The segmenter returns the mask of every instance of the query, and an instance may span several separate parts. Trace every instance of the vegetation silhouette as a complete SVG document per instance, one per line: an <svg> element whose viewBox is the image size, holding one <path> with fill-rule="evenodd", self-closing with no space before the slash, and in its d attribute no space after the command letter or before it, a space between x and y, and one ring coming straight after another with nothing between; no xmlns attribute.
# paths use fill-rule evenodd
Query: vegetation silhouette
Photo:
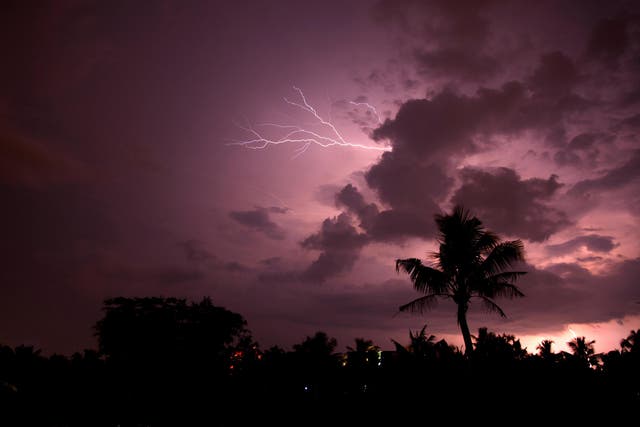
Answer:
<svg viewBox="0 0 640 427"><path fill-rule="evenodd" d="M595 354L594 343L595 345L595 340L587 341L586 337L576 337L567 343L568 346L573 355L575 360L585 366L592 367L598 364L599 356Z"/></svg>
<svg viewBox="0 0 640 427"><path fill-rule="evenodd" d="M550 340L541 341L537 354L530 354L517 337L480 328L473 338L475 347L472 358L427 331L426 325L417 331L409 331L405 344L395 341L396 350L382 350L371 340L358 337L345 353L337 352L337 340L320 330L286 350L276 346L263 351L252 338L243 316L214 305L209 298L191 303L177 298L148 298L119 298L105 301L105 316L95 325L100 348L66 356L58 355L44 356L37 348L26 346L10 347L0 345L0 423L4 426L24 425L55 426L217 426L271 424L289 426L330 424L387 425L390 414L396 423L424 422L425 412L452 422L510 424L513 420L553 413L556 420L586 421L599 414L636 423L640 400L640 346L636 329L620 342L620 348L601 355L595 353L594 342L581 337L567 343L572 352L553 353Z"/></svg>
<svg viewBox="0 0 640 427"><path fill-rule="evenodd" d="M512 298L525 296L515 285L516 280L527 272L519 271L506 271L513 265L524 260L524 249L521 240L502 241L491 231L486 230L479 219L460 206L456 206L451 214L436 214L435 219L438 231L439 250L431 255L432 266L426 265L418 258L396 259L396 272L404 271L408 274L416 291L425 295L399 307L400 311L422 312L431 307L441 298L450 299L457 305L457 321L462 334L465 346L465 353L469 358L473 351L473 344L467 320L467 312L472 298L478 298L487 310L495 312L505 318L505 313L494 301L495 297L504 296Z"/></svg>
<svg viewBox="0 0 640 427"><path fill-rule="evenodd" d="M539 357L543 360L547 362L552 363L556 360L556 354L552 351L552 346L554 342L553 340L548 340L548 339L540 342L537 348Z"/></svg>

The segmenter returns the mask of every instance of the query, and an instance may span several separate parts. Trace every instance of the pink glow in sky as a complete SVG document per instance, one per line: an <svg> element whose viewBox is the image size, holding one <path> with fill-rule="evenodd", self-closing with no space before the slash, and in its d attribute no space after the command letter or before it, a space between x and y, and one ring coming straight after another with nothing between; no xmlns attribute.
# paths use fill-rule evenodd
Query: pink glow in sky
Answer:
<svg viewBox="0 0 640 427"><path fill-rule="evenodd" d="M484 326L521 337L530 352L541 339L553 338L559 351L571 337L569 328L595 341L598 352L615 348L631 329L640 328L640 11L636 1L400 1L336 2L171 2L49 2L0 6L0 42L6 63L0 69L0 194L1 198L0 343L37 345L48 352L69 352L96 345L90 327L100 316L101 301L106 297L159 295L198 298L209 294L215 303L242 314L260 345L289 347L320 329L337 338L340 350L362 336L387 349L427 323L429 332L460 345L453 307L445 302L424 316L397 315L397 307L416 296L408 279L395 273L395 258L420 257L435 249L433 215L461 202L503 238L524 240L528 273L520 284L527 298L499 302L509 317L502 320L471 306L471 330ZM329 146L290 142L252 150L229 142L254 139L247 124L272 141L298 128L329 136L319 117L333 125L346 143ZM301 103L299 87L318 117L284 100Z"/></svg>

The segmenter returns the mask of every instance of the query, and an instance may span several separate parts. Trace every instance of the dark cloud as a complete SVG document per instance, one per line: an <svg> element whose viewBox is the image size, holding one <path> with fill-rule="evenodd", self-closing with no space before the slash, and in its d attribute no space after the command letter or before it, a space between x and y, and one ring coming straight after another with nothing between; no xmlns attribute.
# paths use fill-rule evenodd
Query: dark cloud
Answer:
<svg viewBox="0 0 640 427"><path fill-rule="evenodd" d="M291 209L284 207L272 206L268 208L267 207L268 212L280 214L285 214Z"/></svg>
<svg viewBox="0 0 640 427"><path fill-rule="evenodd" d="M368 186L376 191L381 201L396 209L403 210L412 209L418 211L431 211L435 205L433 199L440 199L447 194L453 183L452 179L448 177L444 169L446 165L432 161L422 162L400 149L396 151L384 153L378 163L374 164L364 175Z"/></svg>
<svg viewBox="0 0 640 427"><path fill-rule="evenodd" d="M471 53L465 49L440 49L433 51L419 52L415 55L418 63L418 73L428 76L449 77L453 75L463 80L478 80L483 81L493 76L499 69L499 63L493 56Z"/></svg>
<svg viewBox="0 0 640 427"><path fill-rule="evenodd" d="M640 313L640 306L634 302L640 300L640 291L637 286L637 276L640 272L640 258L617 263L608 273L595 275L577 264L557 264L544 269L538 269L532 266L524 268L529 273L520 280L518 285L526 297L511 301L505 300L498 302L508 315L505 320L509 330L518 333L535 333L541 330L555 329L559 326L574 323L598 323L622 318L628 315L636 315ZM476 315L473 321L486 323L487 319Z"/></svg>
<svg viewBox="0 0 640 427"><path fill-rule="evenodd" d="M336 196L336 206L345 208L359 219L361 228L366 231L368 237L373 241L397 241L409 237L416 237L431 238L435 230L434 223L431 216L425 212L435 213L438 207L434 204L432 208L421 211L398 208L381 211L375 203L366 203L364 198L357 188L348 183Z"/></svg>
<svg viewBox="0 0 640 427"><path fill-rule="evenodd" d="M395 118L387 121L373 132L373 139L390 139L394 151L384 153L379 161L365 173L366 183L376 191L381 201L393 208L384 215L386 221L395 222L417 216L428 217L439 210L437 203L449 193L454 181L447 173L449 156L475 152L479 149L474 138L478 133L486 134L491 131L501 132L518 125L515 112L526 97L523 86L515 82L504 85L500 90L480 89L474 98L448 91L441 92L432 99L411 100L402 105Z"/></svg>
<svg viewBox="0 0 640 427"><path fill-rule="evenodd" d="M319 257L302 273L301 278L308 281L317 282L322 282L331 277L348 271L352 268L359 256L362 247L367 243L368 239L366 235L358 232L351 222L349 215L342 213L336 217L324 219L319 231L309 236L301 242L302 248L321 251Z"/></svg>
<svg viewBox="0 0 640 427"><path fill-rule="evenodd" d="M640 306L636 302L640 300L640 290L637 286L637 278L640 271L640 258L624 261L614 265L608 272L596 275L576 264L557 264L545 269L540 269L530 265L521 266L517 269L528 272L517 282L525 297L512 300L504 299L496 300L508 315L506 319L485 313L481 306L472 302L469 312L469 321L472 331L481 326L504 330L518 334L538 334L542 331L556 330L569 324L606 322L621 319L626 316L640 314ZM459 333L455 319L455 307L452 302L442 301L433 309L418 316L411 316L415 324L421 321L427 323L432 333ZM418 296L408 280L393 281L399 289L384 288L388 301L403 304ZM347 308L358 303L357 299L346 298L341 303L336 296L335 306L339 308ZM372 301L362 294L360 303L364 312L369 312L365 307ZM382 303L386 297L380 295L381 306L376 309L382 312L390 311Z"/></svg>
<svg viewBox="0 0 640 427"><path fill-rule="evenodd" d="M576 196L587 196L592 192L596 192L620 188L636 180L640 177L640 150L635 150L630 155L630 159L625 163L619 167L611 169L599 178L582 180L574 185L568 193Z"/></svg>
<svg viewBox="0 0 640 427"><path fill-rule="evenodd" d="M202 262L213 261L217 258L206 248L205 242L193 239L192 240L188 240L178 243L178 246L184 250L187 260L199 263Z"/></svg>
<svg viewBox="0 0 640 427"><path fill-rule="evenodd" d="M575 166L583 166L595 167L597 158L600 154L601 149L599 145L605 146L609 144L615 139L614 135L603 133L588 132L578 134L556 152L554 156L554 161L560 166L570 165Z"/></svg>
<svg viewBox="0 0 640 427"><path fill-rule="evenodd" d="M266 266L268 267L272 267L280 265L283 261L281 257L269 257L271 258L267 258L260 261L261 264Z"/></svg>
<svg viewBox="0 0 640 427"><path fill-rule="evenodd" d="M633 128L640 128L640 113L636 114L628 117L621 121L621 125L626 125Z"/></svg>
<svg viewBox="0 0 640 427"><path fill-rule="evenodd" d="M231 261L231 262L224 263L223 267L225 271L234 272L238 272L242 273L251 271L252 270L248 267L240 263L235 261Z"/></svg>
<svg viewBox="0 0 640 427"><path fill-rule="evenodd" d="M593 234L576 237L560 244L550 245L545 248L551 254L558 255L567 254L575 251L585 246L590 252L609 252L619 245L614 241L615 239L611 236L605 236Z"/></svg>
<svg viewBox="0 0 640 427"><path fill-rule="evenodd" d="M523 180L513 169L505 168L498 168L491 171L472 168L464 168L461 172L462 185L453 195L451 201L456 204L461 204L468 208L491 228L498 232L520 237L535 241L544 241L551 235L565 227L570 223L565 213L553 207L548 203L562 185L557 181L557 176L553 175L546 179L534 178Z"/></svg>
<svg viewBox="0 0 640 427"><path fill-rule="evenodd" d="M620 107L629 107L634 105L640 102L640 82L636 82L636 90L627 91L621 94L620 98Z"/></svg>
<svg viewBox="0 0 640 427"><path fill-rule="evenodd" d="M604 258L600 256L589 256L585 257L579 257L575 259L580 262L589 262L602 261Z"/></svg>
<svg viewBox="0 0 640 427"><path fill-rule="evenodd" d="M483 81L495 75L499 70L499 63L487 48L491 33L490 23L487 18L487 10L495 1L464 1L460 2L434 1L410 1L380 1L373 10L379 21L391 24L403 33L413 42L418 71L424 76L469 81Z"/></svg>
<svg viewBox="0 0 640 427"><path fill-rule="evenodd" d="M585 150L591 148L596 140L601 136L601 134L591 133L581 133L573 138L570 142L568 148L574 150Z"/></svg>
<svg viewBox="0 0 640 427"><path fill-rule="evenodd" d="M524 86L518 82L510 82L497 89L480 88L474 96L468 96L448 90L439 93L431 99L410 100L403 104L393 120L388 120L373 133L373 139L389 139L393 144L394 152L399 150L413 156L418 163L426 157L453 153L462 154L475 151L477 148L471 138L475 133L506 132L522 128L518 112L526 101L527 95Z"/></svg>
<svg viewBox="0 0 640 427"><path fill-rule="evenodd" d="M578 70L573 62L566 54L556 51L541 56L539 65L532 75L529 79L529 86L537 95L545 97L560 98L565 97L570 95L573 89L578 82Z"/></svg>
<svg viewBox="0 0 640 427"><path fill-rule="evenodd" d="M581 164L582 160L580 156L574 152L567 150L558 150L554 155L553 159L558 166L562 166L571 165L577 166Z"/></svg>
<svg viewBox="0 0 640 427"><path fill-rule="evenodd" d="M601 61L609 65L616 66L619 59L625 52L629 45L628 27L631 21L631 17L625 14L612 18L606 18L601 20L596 24L591 33L587 48L587 55L591 58Z"/></svg>
<svg viewBox="0 0 640 427"><path fill-rule="evenodd" d="M230 213L230 217L239 223L249 228L263 233L268 237L275 240L284 240L286 232L277 224L270 219L270 213L275 213L282 214L287 212L287 209L276 207L265 208L263 207L257 207L253 210L245 211L233 211Z"/></svg>
<svg viewBox="0 0 640 427"><path fill-rule="evenodd" d="M336 205L345 207L360 219L360 225L363 229L368 230L372 228L376 218L379 214L379 210L376 204L372 203L366 203L363 195L352 184L348 184L335 195Z"/></svg>
<svg viewBox="0 0 640 427"><path fill-rule="evenodd" d="M548 66L543 65L533 75L532 81L537 85L534 91L521 82L513 81L503 84L499 89L479 88L472 97L446 89L429 99L410 100L402 105L394 119L386 121L371 134L375 140L387 139L393 144L393 152L385 154L379 164L374 166L369 174L374 174L377 167L396 173L412 164L414 168L431 168L430 163L436 162L441 165L442 160L452 155L460 156L476 152L484 148L487 136L512 135L528 130L558 129L563 132L562 125L564 116L584 109L591 105L589 101L571 92L570 76L555 78L545 70ZM402 163L395 167L385 166L384 163Z"/></svg>
<svg viewBox="0 0 640 427"><path fill-rule="evenodd" d="M567 144L562 122L563 114L584 108L587 102L572 92L579 80L579 74L573 61L560 51L541 55L539 64L526 83L511 81L497 89L481 88L472 96L445 89L429 99L415 99L404 102L393 119L387 120L371 134L375 140L390 140L394 151L385 153L365 174L366 183L390 209L385 209L371 202L367 203L355 187L348 185L336 194L336 203L359 219L361 227L373 241L387 241L412 236L429 237L433 234L432 215L440 210L438 203L443 201L453 188L454 180L449 170L452 157L468 155L484 150L492 137L499 135L513 135L528 130L536 130L550 127L558 132L554 145L564 147L556 153L556 163L577 164L586 159L593 162L597 151L588 151L600 134L581 134ZM565 213L550 206L550 201L560 187L557 178L521 180L514 170L502 168L491 172L469 169L461 171L462 186L452 196L452 201L472 208L496 230L540 242L570 223Z"/></svg>

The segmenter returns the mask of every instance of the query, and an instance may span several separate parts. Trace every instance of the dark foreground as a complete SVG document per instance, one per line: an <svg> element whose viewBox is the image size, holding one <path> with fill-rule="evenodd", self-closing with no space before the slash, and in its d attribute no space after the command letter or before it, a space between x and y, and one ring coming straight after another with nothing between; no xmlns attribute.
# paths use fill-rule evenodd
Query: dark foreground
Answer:
<svg viewBox="0 0 640 427"><path fill-rule="evenodd" d="M605 416L605 424L623 420L637 423L640 407L638 370L620 372L589 368L565 361L550 363L534 357L519 361L471 362L461 359L427 363L423 361L387 361L379 366L312 365L318 361L305 360L291 353L272 360L261 360L253 366L244 366L241 372L228 373L197 371L187 365L178 369L153 365L134 371L121 370L91 355L82 358L33 360L35 365L22 367L25 378L18 389L4 386L1 396L2 425L81 426L172 426L303 425L403 425L407 423L425 425L459 424L463 422L509 424L531 421L555 424L559 421L575 422L585 419L591 425L600 417Z"/></svg>
<svg viewBox="0 0 640 427"><path fill-rule="evenodd" d="M640 426L640 328L621 341L621 348L605 354L595 354L592 342L580 337L569 343L573 353L553 353L551 341L542 342L536 355L528 353L514 336L479 330L471 354L463 355L460 350L425 333L426 328L410 334L408 344L395 343L395 351L382 351L370 341L358 338L348 353L336 353L336 340L319 331L287 351L275 346L263 352L253 340L241 315L213 305L207 297L197 304L171 298L120 298L105 301L105 316L94 325L100 348L69 356L44 356L33 347L0 345L0 427L23 426L253 426L257 425L300 426L349 425L357 426L398 425L531 425L613 425L619 422Z"/></svg>

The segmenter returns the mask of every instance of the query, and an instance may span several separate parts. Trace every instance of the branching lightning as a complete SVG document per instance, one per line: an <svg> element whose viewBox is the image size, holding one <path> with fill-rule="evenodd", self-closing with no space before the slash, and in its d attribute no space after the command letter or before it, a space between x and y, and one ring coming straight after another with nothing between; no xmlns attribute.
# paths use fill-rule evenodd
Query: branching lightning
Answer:
<svg viewBox="0 0 640 427"><path fill-rule="evenodd" d="M377 120L378 124L382 124L382 120L375 107L372 105L366 102L360 102L350 101L350 104L357 106L364 106L374 114Z"/></svg>
<svg viewBox="0 0 640 427"><path fill-rule="evenodd" d="M265 149L272 145L289 144L299 145L294 152L296 157L307 151L310 146L314 145L324 148L336 146L378 151L391 151L390 147L360 144L347 141L333 123L323 118L318 112L307 100L302 90L294 86L293 89L298 93L300 101L293 101L285 97L283 98L286 103L311 115L316 121L312 124L327 130L322 133L297 125L290 125L275 123L261 123L256 126L263 127L270 127L280 129L287 132L282 136L277 138L269 138L257 129L250 125L244 126L235 124L241 129L252 135L251 139L232 142L228 145L236 145L255 150ZM367 103L353 103L357 105L365 105L375 113L379 121L380 119L374 107Z"/></svg>

